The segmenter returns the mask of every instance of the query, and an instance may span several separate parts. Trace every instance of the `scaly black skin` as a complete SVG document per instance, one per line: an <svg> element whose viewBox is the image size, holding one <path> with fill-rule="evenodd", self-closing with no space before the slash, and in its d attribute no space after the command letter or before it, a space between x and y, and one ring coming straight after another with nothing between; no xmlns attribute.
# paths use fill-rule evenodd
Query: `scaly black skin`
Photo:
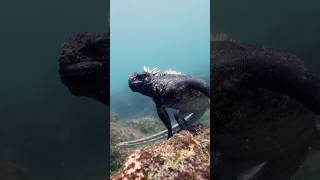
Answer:
<svg viewBox="0 0 320 180"><path fill-rule="evenodd" d="M223 41L211 41L211 77L213 101L212 105L213 113L212 125L213 131L213 150L220 153L219 162L214 168L216 177L213 178L220 180L227 180L236 179L242 173L264 162L264 166L250 179L263 180L287 180L291 178L303 162L316 132L315 123L316 116L320 111L320 81L308 71L299 58L289 53L268 48L246 45L242 43Z"/></svg>
<svg viewBox="0 0 320 180"><path fill-rule="evenodd" d="M104 104L109 106L109 88L107 88L110 81L109 77L110 52L109 54L110 44L109 33L83 33L70 40L62 45L61 49L61 54L59 60L59 71L62 82L68 87L70 91L73 95L80 96L91 97Z"/></svg>
<svg viewBox="0 0 320 180"><path fill-rule="evenodd" d="M153 75L148 72L143 72L141 73L135 73L129 77L129 86L132 91L141 93L152 98L155 103L158 115L161 120L164 124L168 130L168 138L173 135L172 131L171 122L167 112L165 108L171 108L176 109L175 118L179 125L181 129L191 130L185 120L185 117L190 114L193 113L191 117L188 120L188 122L192 123L200 118L209 106L210 86L203 80L191 76L175 74L169 74Z"/></svg>

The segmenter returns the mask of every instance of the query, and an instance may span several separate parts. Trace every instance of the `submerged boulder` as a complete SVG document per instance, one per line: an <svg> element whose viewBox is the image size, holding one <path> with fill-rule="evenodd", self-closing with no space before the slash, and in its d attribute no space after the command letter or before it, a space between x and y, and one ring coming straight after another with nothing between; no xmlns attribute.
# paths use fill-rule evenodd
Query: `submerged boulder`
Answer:
<svg viewBox="0 0 320 180"><path fill-rule="evenodd" d="M112 180L133 179L200 179L210 179L210 128L199 124L192 133L184 130L176 134L168 140L165 140L160 143L152 145L136 150L128 156L122 166L111 178Z"/></svg>

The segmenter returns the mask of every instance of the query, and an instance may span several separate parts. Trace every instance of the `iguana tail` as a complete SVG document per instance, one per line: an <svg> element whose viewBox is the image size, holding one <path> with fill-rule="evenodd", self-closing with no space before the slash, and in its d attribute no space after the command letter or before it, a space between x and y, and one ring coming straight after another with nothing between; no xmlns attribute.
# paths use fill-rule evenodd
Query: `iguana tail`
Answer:
<svg viewBox="0 0 320 180"><path fill-rule="evenodd" d="M134 145L144 144L150 142L151 142L162 139L166 137L167 137L168 131L169 130L165 130L147 137L135 140L118 143L117 146L121 146ZM185 119L190 125L194 123L203 115L206 110L205 108L203 111L196 112L194 113L190 113L187 117L186 115ZM178 124L174 124L176 125L172 126L172 131L173 133L177 132L180 128Z"/></svg>
<svg viewBox="0 0 320 180"><path fill-rule="evenodd" d="M167 137L168 130L165 130L160 132L144 138L133 140L131 141L121 142L116 145L118 146L135 145L149 143L147 142L151 142L162 139L166 137ZM172 128L173 133L174 133L180 129L178 124L175 124Z"/></svg>

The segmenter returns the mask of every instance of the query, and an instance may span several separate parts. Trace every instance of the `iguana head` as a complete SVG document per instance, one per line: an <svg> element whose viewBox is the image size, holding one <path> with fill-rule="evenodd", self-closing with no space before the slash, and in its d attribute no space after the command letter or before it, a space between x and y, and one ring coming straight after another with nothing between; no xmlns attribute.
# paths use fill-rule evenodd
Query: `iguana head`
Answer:
<svg viewBox="0 0 320 180"><path fill-rule="evenodd" d="M147 73L144 73L136 72L130 76L129 79L129 87L130 87L132 91L136 92L137 91L143 91L143 90L146 86L146 85L150 83L151 77L151 75Z"/></svg>
<svg viewBox="0 0 320 180"><path fill-rule="evenodd" d="M160 71L158 68L155 68L151 69L147 67L144 67L144 72L136 72L129 76L129 81L128 81L130 89L135 92L139 92L143 94L148 95L148 92L150 92L150 87L155 76L158 76Z"/></svg>
<svg viewBox="0 0 320 180"><path fill-rule="evenodd" d="M109 83L109 42L110 42L108 33L85 33L79 35L67 42L62 45L62 51L59 60L59 73L62 81L69 89L71 93L77 96L82 96L91 97L95 99L104 104L108 105L109 101L109 88L106 87Z"/></svg>

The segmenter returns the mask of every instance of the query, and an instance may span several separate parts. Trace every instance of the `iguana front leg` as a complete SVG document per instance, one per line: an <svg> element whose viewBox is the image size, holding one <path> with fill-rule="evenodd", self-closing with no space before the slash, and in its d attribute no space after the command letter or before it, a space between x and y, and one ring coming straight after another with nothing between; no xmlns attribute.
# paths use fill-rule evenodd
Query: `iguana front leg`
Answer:
<svg viewBox="0 0 320 180"><path fill-rule="evenodd" d="M168 114L164 106L157 104L156 103L157 111L158 115L160 119L164 124L168 130L168 139L173 135L172 131L171 122Z"/></svg>

